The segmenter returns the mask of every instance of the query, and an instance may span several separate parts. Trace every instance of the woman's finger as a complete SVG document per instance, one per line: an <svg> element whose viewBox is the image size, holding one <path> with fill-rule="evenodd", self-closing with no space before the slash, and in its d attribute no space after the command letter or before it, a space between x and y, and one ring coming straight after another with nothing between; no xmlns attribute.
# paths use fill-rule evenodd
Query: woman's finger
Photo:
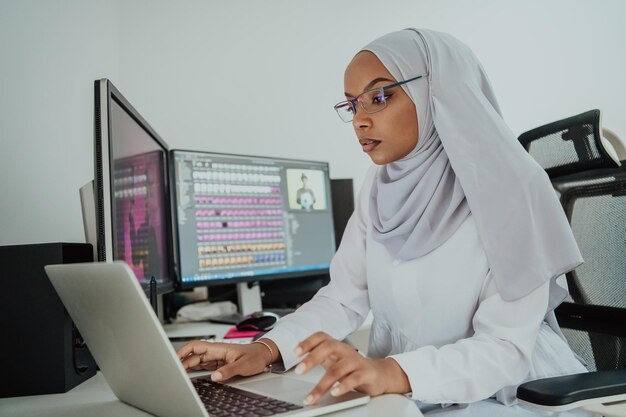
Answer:
<svg viewBox="0 0 626 417"><path fill-rule="evenodd" d="M304 401L304 405L312 405L337 383L350 375L358 367L358 363L350 359L342 359L329 368L319 382L307 396Z"/></svg>
<svg viewBox="0 0 626 417"><path fill-rule="evenodd" d="M364 374L361 370L356 370L348 375L342 379L340 383L333 387L330 392L331 395L336 397L344 394L350 391L355 390L359 387L365 384L364 378Z"/></svg>
<svg viewBox="0 0 626 417"><path fill-rule="evenodd" d="M328 339L333 339L329 335L323 332L316 332L310 336L299 343L295 348L294 352L297 356L301 356L315 348L318 345Z"/></svg>
<svg viewBox="0 0 626 417"><path fill-rule="evenodd" d="M325 358L320 365L326 370L327 370L337 362L337 358L335 355L331 355L331 356Z"/></svg>
<svg viewBox="0 0 626 417"><path fill-rule="evenodd" d="M200 355L192 355L194 354L187 356L186 358L181 361L184 368L185 369L190 369L199 366L201 359Z"/></svg>
<svg viewBox="0 0 626 417"><path fill-rule="evenodd" d="M203 367L204 366L199 365L192 367L191 367L186 370L189 372L203 371L208 370Z"/></svg>
<svg viewBox="0 0 626 417"><path fill-rule="evenodd" d="M202 356L202 361L215 360L224 360L229 349L233 348L231 344L218 343L198 341L192 341L180 349L177 353L177 355L181 361L194 356Z"/></svg>
<svg viewBox="0 0 626 417"><path fill-rule="evenodd" d="M227 380L235 376L246 376L256 374L262 372L263 368L257 369L259 367L254 367L251 360L249 359L240 359L217 368L211 376L213 381L220 381Z"/></svg>
<svg viewBox="0 0 626 417"><path fill-rule="evenodd" d="M215 360L211 360L209 361L201 361L199 365L203 370L207 370L212 371L218 368L219 367L218 363L219 362Z"/></svg>
<svg viewBox="0 0 626 417"><path fill-rule="evenodd" d="M194 350L194 349L198 349L199 344L204 342L196 341L191 341L186 344L181 348L176 353L179 359L182 360L191 354Z"/></svg>
<svg viewBox="0 0 626 417"><path fill-rule="evenodd" d="M352 349L345 349L349 346L334 339L327 338L310 350L307 355L297 366L295 370L296 374L303 374L317 365L323 364L329 359L333 361L341 360L346 354L350 355L353 352L357 352Z"/></svg>

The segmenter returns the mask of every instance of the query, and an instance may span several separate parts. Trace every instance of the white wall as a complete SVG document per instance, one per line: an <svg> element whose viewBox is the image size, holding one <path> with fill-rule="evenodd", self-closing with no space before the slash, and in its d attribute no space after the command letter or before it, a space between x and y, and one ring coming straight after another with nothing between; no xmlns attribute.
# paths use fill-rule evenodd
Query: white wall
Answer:
<svg viewBox="0 0 626 417"><path fill-rule="evenodd" d="M93 79L105 76L119 79L118 24L117 5L112 2L81 1L67 2L56 1L0 0L0 245L57 241L84 242L78 188L93 177Z"/></svg>
<svg viewBox="0 0 626 417"><path fill-rule="evenodd" d="M359 48L384 33L407 27L425 27L452 33L473 48L489 74L508 123L516 134L548 122L594 108L602 108L604 124L626 139L626 83L622 72L626 65L626 30L621 21L626 11L626 1L527 0L521 1L477 0L399 0L384 2L371 0L161 1L0 1L0 150L0 244L83 240L78 188L92 176L93 79L107 76L173 148L179 148L327 160L333 177L353 177L359 186L369 162L359 149L349 124L340 123L331 106L342 98L344 67Z"/></svg>

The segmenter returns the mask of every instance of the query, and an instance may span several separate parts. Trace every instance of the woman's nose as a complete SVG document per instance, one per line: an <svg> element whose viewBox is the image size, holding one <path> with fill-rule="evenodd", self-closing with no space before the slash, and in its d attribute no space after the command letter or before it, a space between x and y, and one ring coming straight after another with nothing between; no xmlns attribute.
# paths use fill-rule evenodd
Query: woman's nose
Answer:
<svg viewBox="0 0 626 417"><path fill-rule="evenodd" d="M360 129L370 127L372 123L372 120L369 114L359 105L356 106L356 112L353 118L352 122L354 129Z"/></svg>

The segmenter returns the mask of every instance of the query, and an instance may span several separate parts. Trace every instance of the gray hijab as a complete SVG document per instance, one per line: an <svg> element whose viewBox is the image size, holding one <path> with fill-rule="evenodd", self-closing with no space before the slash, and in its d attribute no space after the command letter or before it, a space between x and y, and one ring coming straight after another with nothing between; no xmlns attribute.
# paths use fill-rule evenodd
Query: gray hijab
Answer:
<svg viewBox="0 0 626 417"><path fill-rule="evenodd" d="M398 82L420 75L425 77L401 86L417 106L419 137L417 147L402 159L379 167L371 190L370 205L374 239L383 244L394 257L400 260L410 260L425 255L443 244L472 212L496 285L504 300L515 300L527 294L549 280L553 280L581 264L582 258L566 218L545 172L526 152L501 117L500 110L484 70L470 49L452 36L429 30L407 29L385 35L363 48L374 53ZM549 310L561 302L567 292L553 282Z"/></svg>

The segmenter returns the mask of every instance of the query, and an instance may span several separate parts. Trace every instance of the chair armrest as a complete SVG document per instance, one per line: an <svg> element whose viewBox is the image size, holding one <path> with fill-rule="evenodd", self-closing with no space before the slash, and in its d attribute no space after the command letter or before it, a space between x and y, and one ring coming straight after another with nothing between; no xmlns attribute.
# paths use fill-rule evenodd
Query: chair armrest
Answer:
<svg viewBox="0 0 626 417"><path fill-rule="evenodd" d="M601 371L547 378L531 381L520 385L517 390L517 397L520 401L531 405L535 407L552 411L562 411L580 407L588 404L618 401L626 399L626 369L617 369L619 370Z"/></svg>

